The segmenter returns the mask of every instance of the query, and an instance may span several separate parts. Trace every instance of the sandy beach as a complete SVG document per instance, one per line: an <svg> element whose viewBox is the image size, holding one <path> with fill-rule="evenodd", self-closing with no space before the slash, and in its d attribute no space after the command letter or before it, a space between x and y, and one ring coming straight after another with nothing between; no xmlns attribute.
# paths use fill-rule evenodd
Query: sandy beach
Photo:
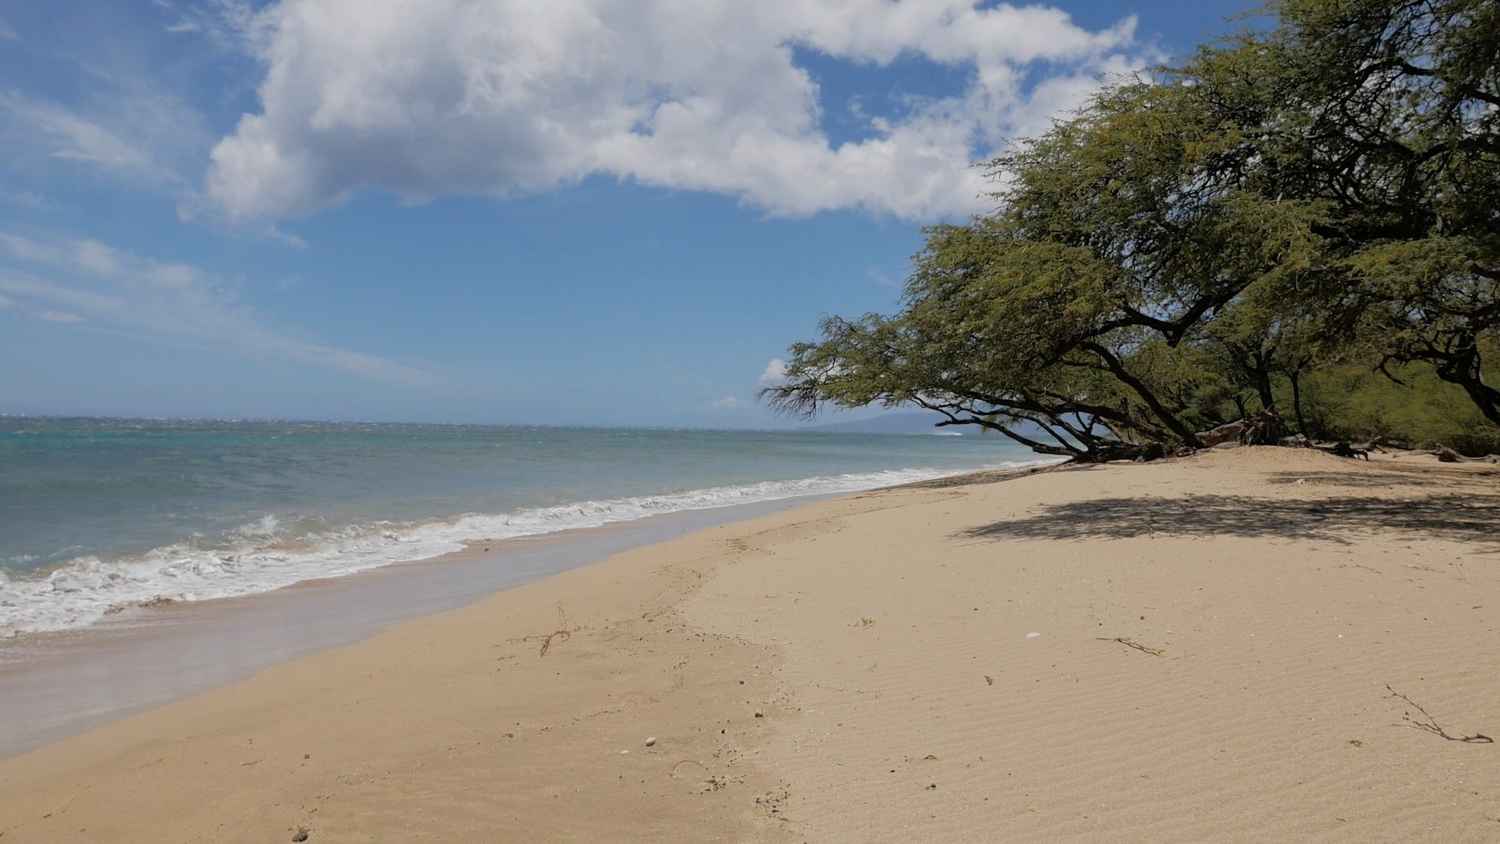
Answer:
<svg viewBox="0 0 1500 844"><path fill-rule="evenodd" d="M1244 448L1161 462L1058 470L1017 478L979 476L843 497L697 533L495 594L469 607L403 623L364 641L281 663L240 681L0 761L0 842L110 841L663 840L790 841L1197 840L1500 841L1500 834L1500 666L1500 470L1488 465L1441 465L1428 457L1378 455L1368 464L1298 449Z"/></svg>

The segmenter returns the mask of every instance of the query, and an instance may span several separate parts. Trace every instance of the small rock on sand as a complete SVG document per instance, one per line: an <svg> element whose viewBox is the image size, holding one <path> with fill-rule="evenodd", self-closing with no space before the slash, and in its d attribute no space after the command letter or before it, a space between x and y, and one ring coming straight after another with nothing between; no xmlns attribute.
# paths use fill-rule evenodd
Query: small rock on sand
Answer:
<svg viewBox="0 0 1500 844"><path fill-rule="evenodd" d="M308 840L310 833L306 828L299 828L291 838L292 842L304 842Z"/></svg>
<svg viewBox="0 0 1500 844"><path fill-rule="evenodd" d="M645 741L645 747L653 747L657 742L656 737L648 737Z"/></svg>

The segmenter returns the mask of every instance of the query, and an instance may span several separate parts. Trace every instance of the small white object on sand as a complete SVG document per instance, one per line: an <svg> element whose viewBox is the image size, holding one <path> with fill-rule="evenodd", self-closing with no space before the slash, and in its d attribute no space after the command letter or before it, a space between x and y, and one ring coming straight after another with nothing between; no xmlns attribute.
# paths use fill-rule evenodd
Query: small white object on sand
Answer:
<svg viewBox="0 0 1500 844"><path fill-rule="evenodd" d="M1030 632L1025 635L1025 639L1033 639L1038 638L1042 635L1038 632Z"/></svg>

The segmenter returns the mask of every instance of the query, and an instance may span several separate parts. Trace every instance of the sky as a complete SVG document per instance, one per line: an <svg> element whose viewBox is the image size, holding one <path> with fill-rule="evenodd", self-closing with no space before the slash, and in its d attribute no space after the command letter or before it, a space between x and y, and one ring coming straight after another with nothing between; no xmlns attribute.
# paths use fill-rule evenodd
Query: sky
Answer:
<svg viewBox="0 0 1500 844"><path fill-rule="evenodd" d="M493 423L763 427L787 424L756 402L756 390L778 378L788 343L814 337L820 315L894 311L924 224L964 220L991 208L977 161L1080 104L1101 83L1182 56L1200 42L1231 31L1249 4L1226 0L1008 5L964 0L260 0L0 0L0 299L0 413Z"/></svg>

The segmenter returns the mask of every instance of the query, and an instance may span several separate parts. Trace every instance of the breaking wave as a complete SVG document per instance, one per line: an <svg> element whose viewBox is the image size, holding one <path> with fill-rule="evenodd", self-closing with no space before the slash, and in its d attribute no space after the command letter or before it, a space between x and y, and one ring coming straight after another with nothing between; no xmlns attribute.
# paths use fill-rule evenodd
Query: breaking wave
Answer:
<svg viewBox="0 0 1500 844"><path fill-rule="evenodd" d="M467 513L444 519L415 522L376 521L333 528L317 518L300 519L267 515L213 540L199 538L155 548L143 554L106 560L93 556L79 556L35 577L8 575L0 569L0 638L89 626L124 609L183 601L198 601L267 592L307 580L348 575L391 564L427 559L462 549L469 542L524 537L632 521L656 515L810 496L854 492L976 471L914 468L715 487L668 494L595 500L495 514ZM1017 461L983 468L1018 468L1047 461Z"/></svg>

